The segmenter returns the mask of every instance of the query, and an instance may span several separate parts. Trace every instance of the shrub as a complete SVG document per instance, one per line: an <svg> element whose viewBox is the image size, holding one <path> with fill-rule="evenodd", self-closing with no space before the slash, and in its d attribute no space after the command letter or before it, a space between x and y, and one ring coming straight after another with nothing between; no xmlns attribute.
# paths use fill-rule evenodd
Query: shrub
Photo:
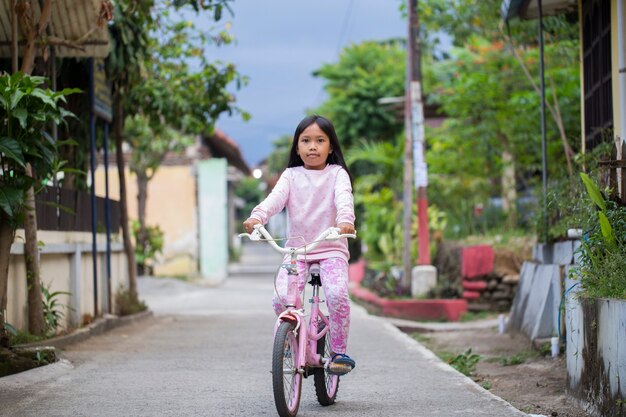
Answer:
<svg viewBox="0 0 626 417"><path fill-rule="evenodd" d="M578 264L572 271L573 276L579 278L585 295L593 297L626 299L626 208L605 196L610 195L610 190L601 190L591 178L582 172L581 177L586 186L589 197L597 209L587 220L588 226L584 228L583 237L580 247L577 252L579 256Z"/></svg>
<svg viewBox="0 0 626 417"><path fill-rule="evenodd" d="M115 296L116 310L117 315L122 316L134 314L143 311L147 310L147 305L143 301L138 298L137 294L133 293L128 290L123 288L119 288Z"/></svg>

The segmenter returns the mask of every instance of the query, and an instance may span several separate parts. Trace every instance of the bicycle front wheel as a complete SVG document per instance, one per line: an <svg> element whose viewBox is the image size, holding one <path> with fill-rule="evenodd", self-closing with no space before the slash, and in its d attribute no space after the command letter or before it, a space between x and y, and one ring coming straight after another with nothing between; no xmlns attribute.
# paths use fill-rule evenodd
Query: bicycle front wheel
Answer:
<svg viewBox="0 0 626 417"><path fill-rule="evenodd" d="M323 406L328 406L335 403L339 385L339 376L328 373L327 368L316 368L314 375L314 383L316 391L316 395L319 403ZM329 356L331 352L330 341L330 334L326 333L323 337L318 340L317 353L321 355L322 358ZM325 326L322 322L320 330Z"/></svg>
<svg viewBox="0 0 626 417"><path fill-rule="evenodd" d="M273 350L272 367L272 374L273 388L275 403L279 416L284 417L295 417L299 408L302 380L302 375L298 369L298 345L296 337L293 331L295 327L293 323L283 322L278 328L275 335Z"/></svg>

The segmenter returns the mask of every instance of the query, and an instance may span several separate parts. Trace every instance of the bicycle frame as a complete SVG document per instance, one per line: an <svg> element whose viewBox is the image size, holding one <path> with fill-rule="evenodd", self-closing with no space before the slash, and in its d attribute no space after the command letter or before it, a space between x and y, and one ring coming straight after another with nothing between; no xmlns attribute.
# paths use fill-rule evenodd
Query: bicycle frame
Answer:
<svg viewBox="0 0 626 417"><path fill-rule="evenodd" d="M315 241L300 248L280 248L262 225L257 224L252 234L239 234L240 237L246 236L255 241L260 241L262 237L278 252L289 255L289 262L281 265L287 272L287 286L286 309L277 318L274 330L274 343L272 355L272 380L275 402L278 413L281 417L295 417L300 403L302 383L302 378L313 375L317 398L322 406L334 404L339 384L339 375L329 375L328 369L320 369L329 366L330 357L322 357L325 352L330 355L329 344L319 342L329 333L330 323L327 317L319 311L319 289L321 282L319 275L319 265L316 265L316 272L312 272L312 265L305 264L307 275L312 275L313 295L310 301L312 305L308 323L305 317L305 310L299 295L299 277L297 267L298 255L305 255L307 251L315 248L322 240L334 240L345 237L357 237L353 235L339 235L339 228L330 228L323 232ZM320 344L321 351L317 351ZM324 325L320 326L320 320ZM324 339L325 343L330 339Z"/></svg>
<svg viewBox="0 0 626 417"><path fill-rule="evenodd" d="M298 349L297 356L298 372L304 373L306 367L315 367L326 366L317 350L317 342L328 333L330 326L329 320L324 314L320 314L319 305L320 301L319 294L319 286L314 286L313 295L310 301L312 305L308 324L305 318L305 311L299 296L298 285L297 259L298 255L304 255L308 251L313 250L323 240L334 240L345 237L356 238L355 234L347 234L339 235L339 228L330 228L323 232L313 243L307 244L300 248L281 248L263 226L258 224L252 234L240 234L239 237L247 236L254 241L263 241L262 237L278 252L289 255L290 259L288 263L281 265L288 271L288 282L286 310L278 316L274 329L274 334L283 320L295 324L294 332L298 341ZM318 330L318 322L320 318L325 324L322 330ZM307 331L298 331L305 328ZM307 265L307 276L309 269Z"/></svg>
<svg viewBox="0 0 626 417"><path fill-rule="evenodd" d="M326 364L322 362L322 357L317 351L317 342L328 333L331 324L325 314L320 314L319 303L320 305L319 290L319 286L313 285L313 294L310 300L311 306L311 311L308 322L306 322L305 311L299 296L298 285L299 276L295 267L295 262L288 265L288 289L286 310L278 316L274 329L274 334L282 321L292 322L295 326L294 332L297 336L298 344L298 363L300 372L304 372L306 367L314 367L325 366ZM317 324L320 318L325 325L320 331ZM306 331L298 331L301 329L306 329Z"/></svg>

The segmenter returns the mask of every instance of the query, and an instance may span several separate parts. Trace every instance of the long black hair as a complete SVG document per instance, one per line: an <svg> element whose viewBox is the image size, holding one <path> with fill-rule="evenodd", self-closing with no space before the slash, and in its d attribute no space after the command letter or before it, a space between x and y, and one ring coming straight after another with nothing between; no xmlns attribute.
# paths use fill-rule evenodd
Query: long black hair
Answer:
<svg viewBox="0 0 626 417"><path fill-rule="evenodd" d="M332 152L328 155L327 164L333 164L341 166L349 175L351 183L353 182L352 176L345 162L337 136L333 125L331 121L319 115L312 115L304 118L298 125L294 134L287 167L290 168L304 165L302 158L298 155L297 150L299 137L305 129L314 123L318 125L321 130L328 136Z"/></svg>

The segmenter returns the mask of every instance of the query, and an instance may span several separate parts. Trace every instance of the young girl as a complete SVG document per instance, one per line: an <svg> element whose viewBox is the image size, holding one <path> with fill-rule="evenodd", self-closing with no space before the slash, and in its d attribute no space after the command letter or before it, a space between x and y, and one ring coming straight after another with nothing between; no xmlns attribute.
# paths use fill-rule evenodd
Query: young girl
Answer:
<svg viewBox="0 0 626 417"><path fill-rule="evenodd" d="M341 234L353 234L355 217L351 181L333 125L328 119L314 114L303 119L295 130L287 169L283 173L272 191L264 201L254 208L249 218L243 223L246 230L251 233L255 224L266 224L269 218L286 207L288 219L288 236L292 237L285 244L290 247L298 247L311 242L323 231L334 226L339 228ZM355 365L355 361L345 354L350 320L350 304L348 290L348 262L349 256L347 238L334 241L323 242L314 250L306 254L306 261L310 264L312 260L320 264L322 286L326 295L330 321L331 363L328 371L339 374L348 373ZM287 291L287 271L281 268L275 283L278 294L274 295L273 306L277 315L283 312ZM299 287L301 293L306 283L306 265L303 257L298 261Z"/></svg>

